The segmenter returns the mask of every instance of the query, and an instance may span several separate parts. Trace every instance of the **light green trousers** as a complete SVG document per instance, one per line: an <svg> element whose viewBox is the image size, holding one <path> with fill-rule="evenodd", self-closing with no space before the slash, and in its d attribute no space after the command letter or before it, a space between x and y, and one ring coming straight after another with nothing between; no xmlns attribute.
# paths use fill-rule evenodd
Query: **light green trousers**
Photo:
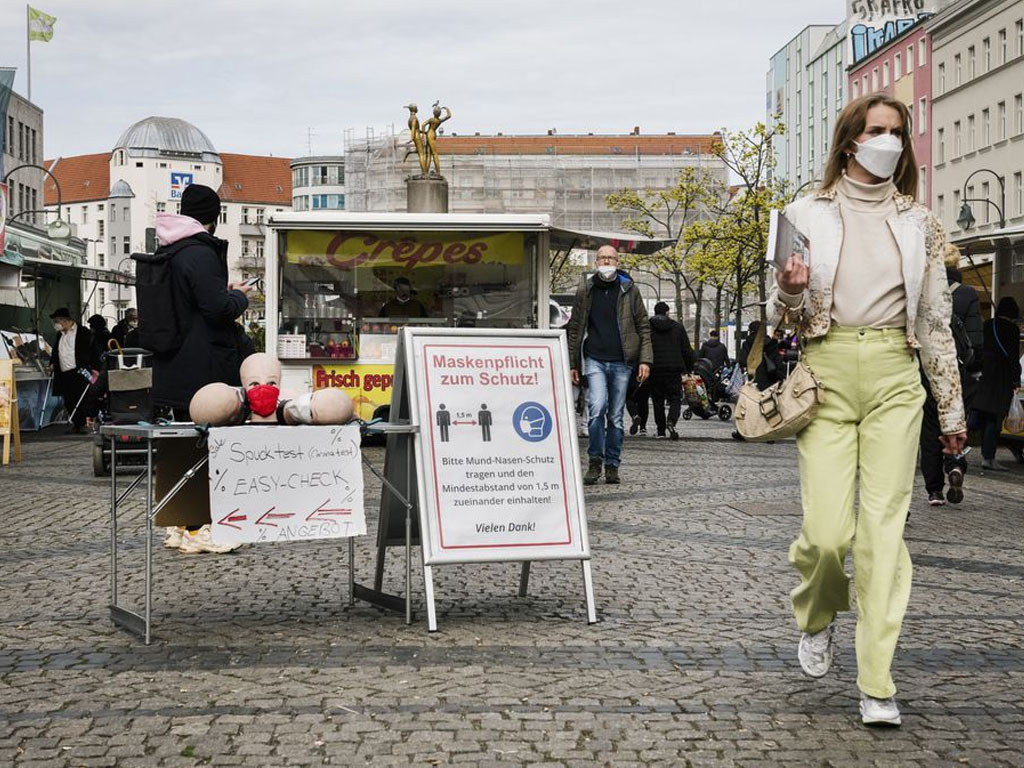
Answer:
<svg viewBox="0 0 1024 768"><path fill-rule="evenodd" d="M911 589L912 565L903 537L911 496L925 393L921 384L917 360L908 348L904 329L833 328L826 337L807 344L804 360L826 386L825 401L815 419L797 436L804 520L799 538L790 546L789 559L801 574L801 584L790 593L799 629L812 634L826 627L840 610L849 610L849 578L843 565L852 540L858 612L855 643L860 691L884 699L896 693L890 669ZM859 474L859 510L854 509Z"/></svg>

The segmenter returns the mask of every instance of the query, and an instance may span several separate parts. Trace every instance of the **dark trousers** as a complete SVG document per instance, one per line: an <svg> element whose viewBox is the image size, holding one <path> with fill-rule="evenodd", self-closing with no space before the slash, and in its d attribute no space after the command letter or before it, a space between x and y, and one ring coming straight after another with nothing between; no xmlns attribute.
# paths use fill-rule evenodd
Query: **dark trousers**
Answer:
<svg viewBox="0 0 1024 768"><path fill-rule="evenodd" d="M664 434L667 426L674 428L677 423L681 411L682 393L681 374L677 372L653 373L649 379L651 394L654 406L654 416L657 427L658 434ZM668 405L667 424L665 406L667 400Z"/></svg>
<svg viewBox="0 0 1024 768"><path fill-rule="evenodd" d="M649 415L649 399L651 395L650 378L641 383L637 381L635 371L631 376L627 390L626 409L631 418L638 421L641 426L646 427Z"/></svg>
<svg viewBox="0 0 1024 768"><path fill-rule="evenodd" d="M94 415L89 413L89 396L82 397L90 384L76 369L60 372L60 384L63 401L71 422L75 427L80 428L84 426L87 416Z"/></svg>
<svg viewBox="0 0 1024 768"><path fill-rule="evenodd" d="M921 471L928 493L942 493L944 486L944 470L942 446L938 439L941 433L937 406L936 402L929 392L923 407L923 415L920 436Z"/></svg>
<svg viewBox="0 0 1024 768"><path fill-rule="evenodd" d="M982 457L987 460L994 460L1002 427L1003 417L998 415L985 412L981 412L984 424L982 443Z"/></svg>

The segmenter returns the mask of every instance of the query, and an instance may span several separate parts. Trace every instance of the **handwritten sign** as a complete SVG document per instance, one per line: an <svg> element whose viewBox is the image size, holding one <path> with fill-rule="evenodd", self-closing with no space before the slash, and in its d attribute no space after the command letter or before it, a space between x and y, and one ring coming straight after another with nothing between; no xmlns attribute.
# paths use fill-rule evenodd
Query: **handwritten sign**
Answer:
<svg viewBox="0 0 1024 768"><path fill-rule="evenodd" d="M211 428L209 438L209 468L212 532L216 544L272 542L350 537L366 534L359 429L356 425L332 426L247 426Z"/></svg>
<svg viewBox="0 0 1024 768"><path fill-rule="evenodd" d="M547 331L495 332L482 336L448 330L442 335L406 331L413 392L412 404L422 443L424 556L427 563L518 560L590 557L582 497L564 337Z"/></svg>

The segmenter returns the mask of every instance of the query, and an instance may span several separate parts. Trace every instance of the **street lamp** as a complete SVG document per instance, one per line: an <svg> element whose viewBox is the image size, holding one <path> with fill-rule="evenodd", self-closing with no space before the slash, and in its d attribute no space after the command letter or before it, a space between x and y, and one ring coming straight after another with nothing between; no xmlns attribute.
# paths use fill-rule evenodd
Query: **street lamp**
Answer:
<svg viewBox="0 0 1024 768"><path fill-rule="evenodd" d="M1000 206L987 198L964 198L957 220L957 225L965 231L973 227L976 221L969 203L974 202L983 202L995 208L999 215L999 229L1005 228L1005 178L990 169L984 168L975 171L968 176L963 185L965 194L971 179L978 173L989 173L995 177L1000 187Z"/></svg>
<svg viewBox="0 0 1024 768"><path fill-rule="evenodd" d="M3 178L3 184L7 184L10 177L16 172L24 168L34 168L42 171L53 180L57 193L57 219L51 224L47 226L48 235L51 239L66 242L71 236L71 230L69 225L61 219L62 205L62 192L59 182L52 172L44 166L32 163L25 163L10 170ZM9 220L12 222L22 215L29 213L50 213L50 211L21 211Z"/></svg>
<svg viewBox="0 0 1024 768"><path fill-rule="evenodd" d="M796 200L802 190L809 186L813 184L821 184L820 180L816 179L811 179L797 187L794 191L790 201Z"/></svg>

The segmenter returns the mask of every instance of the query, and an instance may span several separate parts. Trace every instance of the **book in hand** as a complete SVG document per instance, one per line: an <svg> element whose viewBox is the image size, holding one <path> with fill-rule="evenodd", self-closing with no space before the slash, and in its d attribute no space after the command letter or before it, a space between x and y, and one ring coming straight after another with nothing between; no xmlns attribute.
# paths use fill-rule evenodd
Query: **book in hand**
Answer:
<svg viewBox="0 0 1024 768"><path fill-rule="evenodd" d="M770 226L766 259L778 270L784 270L790 257L795 254L800 254L805 265L810 267L810 240L779 210L772 210L770 216Z"/></svg>

